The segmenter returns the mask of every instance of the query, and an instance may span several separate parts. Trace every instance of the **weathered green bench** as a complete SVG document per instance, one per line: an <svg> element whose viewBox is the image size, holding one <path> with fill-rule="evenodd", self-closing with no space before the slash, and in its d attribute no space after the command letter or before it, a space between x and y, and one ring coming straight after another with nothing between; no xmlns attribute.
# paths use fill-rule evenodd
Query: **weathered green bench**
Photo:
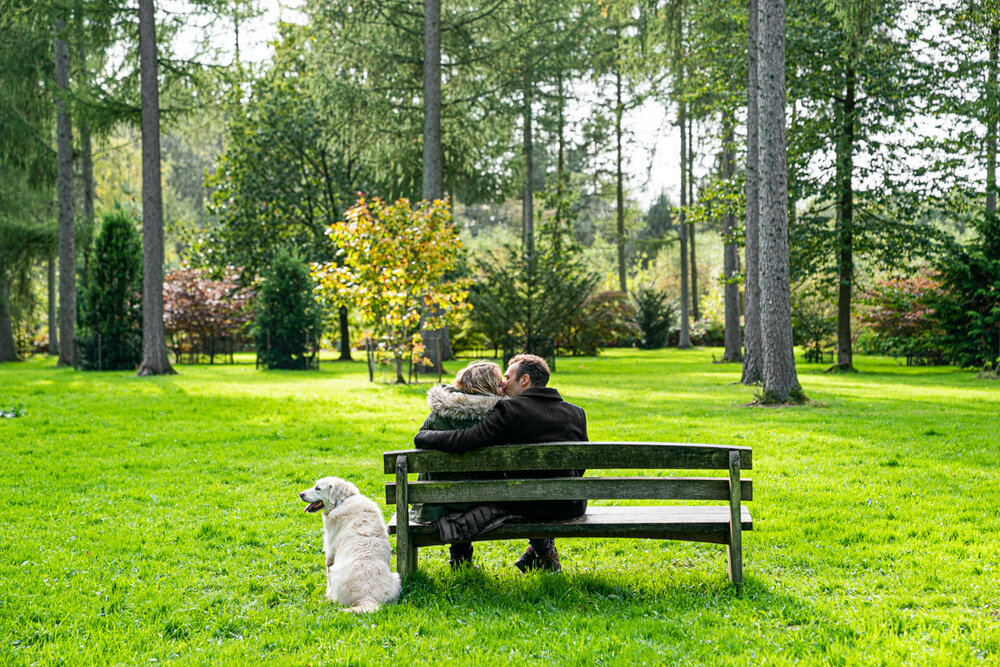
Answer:
<svg viewBox="0 0 1000 667"><path fill-rule="evenodd" d="M742 583L742 531L752 529L752 517L742 502L752 500L752 480L741 479L741 471L752 467L752 448L697 444L611 442L566 442L488 447L457 455L429 450L399 450L384 453L384 473L395 475L395 481L386 484L386 502L398 508L388 527L397 537L397 570L402 577L417 570L417 549L441 544L435 526L404 521L411 503L491 502L602 499L726 501L726 505L612 506L589 507L585 516L550 522L514 521L478 537L474 541L553 537L610 537L667 539L725 544L728 548L729 578L737 585ZM409 473L582 469L589 470L583 478L544 478L473 481L409 481ZM594 472L625 469L658 471L669 470L727 470L729 477L619 476L594 477Z"/></svg>

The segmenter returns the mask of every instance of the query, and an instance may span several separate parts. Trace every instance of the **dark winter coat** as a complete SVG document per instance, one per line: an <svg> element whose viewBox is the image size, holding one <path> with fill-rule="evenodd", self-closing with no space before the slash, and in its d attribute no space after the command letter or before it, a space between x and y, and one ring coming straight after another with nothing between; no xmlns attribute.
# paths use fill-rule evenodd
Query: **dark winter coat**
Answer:
<svg viewBox="0 0 1000 667"><path fill-rule="evenodd" d="M584 409L564 401L555 388L529 388L517 397L498 402L492 412L475 425L461 430L441 431L420 430L414 438L415 447L456 453L460 453L487 446L567 441L588 441ZM527 502L506 504L517 513L532 519L543 521L582 515L586 510L586 500L577 501ZM584 470L562 470L558 471L524 471L508 473L508 477L531 477L582 476Z"/></svg>
<svg viewBox="0 0 1000 667"><path fill-rule="evenodd" d="M427 404L431 411L421 426L421 431L446 431L466 428L476 424L491 412L502 399L500 395L467 394L450 385L436 385L427 392ZM411 518L424 523L431 523L447 513L470 509L474 505L466 503L429 504L414 504L409 512ZM458 480L495 478L495 474L459 473L419 473L418 480Z"/></svg>

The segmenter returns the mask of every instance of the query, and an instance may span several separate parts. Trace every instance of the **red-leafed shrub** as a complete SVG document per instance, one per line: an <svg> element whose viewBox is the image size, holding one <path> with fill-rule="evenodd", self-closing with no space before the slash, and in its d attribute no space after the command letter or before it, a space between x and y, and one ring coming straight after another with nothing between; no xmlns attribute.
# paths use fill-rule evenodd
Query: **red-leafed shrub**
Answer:
<svg viewBox="0 0 1000 667"><path fill-rule="evenodd" d="M941 284L936 275L927 270L907 278L881 280L872 288L860 294L859 300L863 305L858 314L859 323L866 329L869 339L866 346L872 351L895 356L920 357L930 362L940 361L944 355L942 344L942 335L934 307L935 301L941 298L942 290Z"/></svg>
<svg viewBox="0 0 1000 667"><path fill-rule="evenodd" d="M214 279L208 270L186 268L168 272L164 284L164 323L170 346L179 362L185 353L192 363L205 354L213 364L215 354L232 354L233 350L239 348L247 334L246 329L253 317L252 302L254 295L252 290L239 286L240 269L227 267L219 279Z"/></svg>

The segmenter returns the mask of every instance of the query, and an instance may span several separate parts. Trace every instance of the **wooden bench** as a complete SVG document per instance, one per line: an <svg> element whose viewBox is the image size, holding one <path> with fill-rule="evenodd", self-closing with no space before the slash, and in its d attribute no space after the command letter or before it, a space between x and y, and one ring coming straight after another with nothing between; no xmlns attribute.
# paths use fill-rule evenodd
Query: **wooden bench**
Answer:
<svg viewBox="0 0 1000 667"><path fill-rule="evenodd" d="M429 450L399 450L384 453L384 473L395 475L395 481L386 484L386 502L398 508L389 525L389 532L397 535L397 570L402 577L417 570L417 549L442 544L433 525L397 520L407 516L410 503L432 503L572 500L576 499L726 501L725 505L594 506L579 518L548 522L514 521L477 537L475 541L554 537L610 537L668 539L725 544L728 548L729 576L733 584L742 584L742 530L753 530L750 512L740 502L752 500L752 480L741 479L741 471L752 467L752 448L697 444L613 442L566 442L488 447L457 455ZM589 469L583 478L570 477L468 481L409 481L409 473L582 469ZM594 471L623 470L727 470L729 477L596 476Z"/></svg>

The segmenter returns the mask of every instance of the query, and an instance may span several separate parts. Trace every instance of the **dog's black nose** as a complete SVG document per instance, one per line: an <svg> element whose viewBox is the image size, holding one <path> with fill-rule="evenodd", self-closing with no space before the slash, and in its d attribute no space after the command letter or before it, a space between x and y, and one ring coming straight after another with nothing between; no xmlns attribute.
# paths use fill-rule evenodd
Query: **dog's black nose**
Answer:
<svg viewBox="0 0 1000 667"><path fill-rule="evenodd" d="M304 492L300 492L300 499L305 500L304 496Z"/></svg>

